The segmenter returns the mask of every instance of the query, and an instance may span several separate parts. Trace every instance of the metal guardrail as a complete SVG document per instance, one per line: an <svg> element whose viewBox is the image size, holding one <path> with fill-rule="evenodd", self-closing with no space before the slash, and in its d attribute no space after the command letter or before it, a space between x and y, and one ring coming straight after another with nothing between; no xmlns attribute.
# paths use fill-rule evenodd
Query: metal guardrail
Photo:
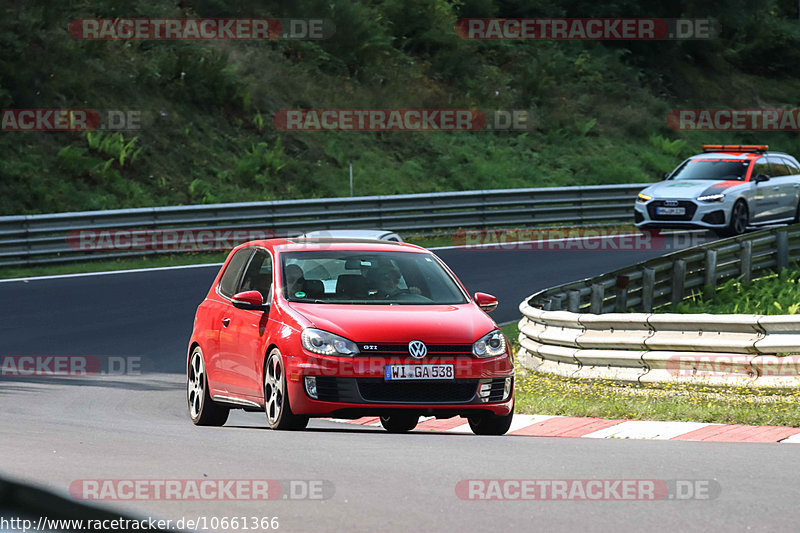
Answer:
<svg viewBox="0 0 800 533"><path fill-rule="evenodd" d="M458 192L277 201L115 210L0 217L0 266L30 265L135 256L171 252L167 250L135 249L87 250L67 241L70 232L110 229L161 230L187 228L194 230L229 230L261 228L282 237L314 230L387 227L397 231L428 231L460 228L525 227L568 223L575 225L628 222L632 221L632 206L636 193L649 184L642 184L465 191Z"/></svg>
<svg viewBox="0 0 800 533"><path fill-rule="evenodd" d="M537 292L526 300L531 306L549 310L565 310L584 313L595 313L638 311L649 313L655 308L666 304L680 302L694 291L712 295L720 283L739 276L746 285L762 271L779 270L800 259L800 224L790 226L762 230L685 249L608 273Z"/></svg>
<svg viewBox="0 0 800 533"><path fill-rule="evenodd" d="M800 315L769 315L651 314L654 307L682 301L690 291L714 292L721 281L737 277L747 282L760 273L785 267L800 258L800 224L787 227L764 230L687 249L600 276L540 291L520 304L523 317L519 323L520 358L527 367L563 375L639 381L697 381L705 383L754 384L773 386L800 386L800 357L792 354L800 351Z"/></svg>

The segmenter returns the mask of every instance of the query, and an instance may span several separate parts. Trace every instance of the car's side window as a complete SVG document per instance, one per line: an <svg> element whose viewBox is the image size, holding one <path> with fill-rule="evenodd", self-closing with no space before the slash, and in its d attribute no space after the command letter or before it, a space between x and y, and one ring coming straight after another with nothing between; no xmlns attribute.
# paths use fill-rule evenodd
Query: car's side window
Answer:
<svg viewBox="0 0 800 533"><path fill-rule="evenodd" d="M793 161L792 159L786 158L782 158L784 163L785 163L791 175L796 175L800 174L800 166L798 166L797 162Z"/></svg>
<svg viewBox="0 0 800 533"><path fill-rule="evenodd" d="M246 264L253 251L253 248L245 248L240 250L232 257L221 278L219 286L219 292L223 295L230 298L234 294Z"/></svg>
<svg viewBox="0 0 800 533"><path fill-rule="evenodd" d="M273 272L273 264L272 259L268 252L261 250L256 250L251 259L242 278L239 288L237 292L250 291L259 291L266 302L269 299L272 286Z"/></svg>
<svg viewBox="0 0 800 533"><path fill-rule="evenodd" d="M754 178L758 175L761 174L771 177L773 175L766 157L760 157L755 163L751 176Z"/></svg>
<svg viewBox="0 0 800 533"><path fill-rule="evenodd" d="M771 156L768 157L772 171L771 176L777 177L789 175L790 172L785 163L783 159L777 157Z"/></svg>

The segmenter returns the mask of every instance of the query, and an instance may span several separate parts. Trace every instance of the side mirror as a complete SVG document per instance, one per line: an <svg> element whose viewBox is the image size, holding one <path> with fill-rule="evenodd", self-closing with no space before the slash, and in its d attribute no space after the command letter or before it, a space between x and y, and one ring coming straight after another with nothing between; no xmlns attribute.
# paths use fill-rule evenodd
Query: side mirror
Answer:
<svg viewBox="0 0 800 533"><path fill-rule="evenodd" d="M496 297L485 293L479 292L474 293L474 299L480 309L487 313L495 310L498 305L498 301Z"/></svg>
<svg viewBox="0 0 800 533"><path fill-rule="evenodd" d="M260 310L264 311L268 309L268 304L265 304L261 293L257 291L247 291L235 294L232 298L232 303L236 308L250 310Z"/></svg>
<svg viewBox="0 0 800 533"><path fill-rule="evenodd" d="M665 172L663 175L662 180L666 180L670 175L670 173L669 172Z"/></svg>
<svg viewBox="0 0 800 533"><path fill-rule="evenodd" d="M754 182L758 183L765 182L770 180L770 177L764 174L759 174L755 176L754 181Z"/></svg>

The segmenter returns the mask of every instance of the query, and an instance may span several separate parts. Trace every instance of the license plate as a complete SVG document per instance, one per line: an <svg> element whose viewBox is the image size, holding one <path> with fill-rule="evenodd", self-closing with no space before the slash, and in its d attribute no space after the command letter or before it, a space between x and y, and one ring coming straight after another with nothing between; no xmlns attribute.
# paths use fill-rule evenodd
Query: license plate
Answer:
<svg viewBox="0 0 800 533"><path fill-rule="evenodd" d="M450 380L454 379L454 368L452 364L433 365L431 364L419 364L415 365L385 365L385 380Z"/></svg>
<svg viewBox="0 0 800 533"><path fill-rule="evenodd" d="M660 215L685 215L685 207L656 207L656 213Z"/></svg>

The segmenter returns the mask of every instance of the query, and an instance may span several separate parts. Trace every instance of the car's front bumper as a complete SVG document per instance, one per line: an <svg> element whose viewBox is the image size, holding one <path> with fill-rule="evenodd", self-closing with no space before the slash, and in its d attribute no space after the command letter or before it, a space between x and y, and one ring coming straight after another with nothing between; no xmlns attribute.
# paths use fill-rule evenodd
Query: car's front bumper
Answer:
<svg viewBox="0 0 800 533"><path fill-rule="evenodd" d="M432 416L451 416L482 411L502 415L512 412L514 371L511 357L506 355L487 359L459 357L428 358L417 362L407 358L365 357L348 358L330 357L285 357L290 404L294 413L315 416L339 416L343 417L369 415L376 416L383 413L402 411ZM384 380L384 368L388 364L453 364L454 378L447 380ZM311 398L305 387L305 376L315 376L318 398Z"/></svg>
<svg viewBox="0 0 800 533"><path fill-rule="evenodd" d="M685 229L721 229L726 227L730 220L731 207L725 202L701 202L690 199L666 200L656 198L645 202L635 202L634 211L634 221L636 226L643 229L678 228ZM655 209L662 207L682 207L686 210L684 215L659 215Z"/></svg>

